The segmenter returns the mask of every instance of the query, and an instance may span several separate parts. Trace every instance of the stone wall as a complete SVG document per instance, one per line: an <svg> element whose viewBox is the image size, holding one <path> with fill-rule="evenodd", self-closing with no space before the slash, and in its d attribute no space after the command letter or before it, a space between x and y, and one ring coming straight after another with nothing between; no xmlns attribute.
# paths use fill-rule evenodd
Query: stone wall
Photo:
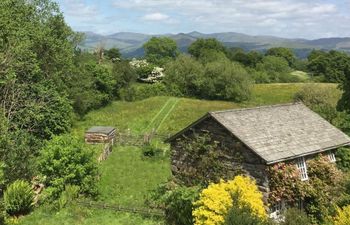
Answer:
<svg viewBox="0 0 350 225"><path fill-rule="evenodd" d="M204 119L185 132L184 134L175 139L170 141L171 147L171 153L172 173L176 179L178 174L191 168L190 162L186 162L186 152L183 151L178 144L185 136L189 138L193 137L194 133L198 134L203 133L208 133L212 136L212 141L218 141L220 145L224 146L227 152L223 152L221 162L227 176L222 179L232 179L233 174L237 174L237 169L240 168L243 173L255 179L260 190L264 195L264 201L266 201L268 196L267 195L269 191L268 184L268 180L266 171L267 167L262 159L258 156L235 137L213 118L209 116ZM237 155L241 156L239 161Z"/></svg>
<svg viewBox="0 0 350 225"><path fill-rule="evenodd" d="M115 141L116 136L115 132L113 132L109 134L97 133L86 133L85 136L85 142L89 144L102 143L111 143L113 145Z"/></svg>

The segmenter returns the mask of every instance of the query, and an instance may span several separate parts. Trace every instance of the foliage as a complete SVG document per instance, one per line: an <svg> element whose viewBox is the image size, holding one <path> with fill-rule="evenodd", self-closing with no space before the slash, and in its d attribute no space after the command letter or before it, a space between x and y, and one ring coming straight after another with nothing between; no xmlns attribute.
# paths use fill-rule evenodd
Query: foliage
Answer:
<svg viewBox="0 0 350 225"><path fill-rule="evenodd" d="M252 214L251 210L247 207L242 207L242 208L235 206L231 206L233 207L229 210L225 219L225 225L261 225L266 224L266 221L263 220L257 216Z"/></svg>
<svg viewBox="0 0 350 225"><path fill-rule="evenodd" d="M286 209L283 215L284 216L284 220L279 224L283 225L310 225L312 224L310 219L305 212L297 208L288 208L290 209Z"/></svg>
<svg viewBox="0 0 350 225"><path fill-rule="evenodd" d="M59 198L57 202L58 206L58 209L61 209L72 203L72 201L76 199L79 195L79 190L80 190L79 186L73 185L66 185L64 191L61 193Z"/></svg>
<svg viewBox="0 0 350 225"><path fill-rule="evenodd" d="M154 67L154 65L149 63L145 60L142 60L132 59L129 64L131 65L131 66L135 71L139 79L140 78L147 78L152 71Z"/></svg>
<svg viewBox="0 0 350 225"><path fill-rule="evenodd" d="M96 159L93 157L93 153L87 149L75 138L68 135L61 136L57 136L47 143L45 147L41 150L38 162L38 169L41 174L46 177L45 185L55 188L52 197L54 199L59 197L59 195L64 189L66 185L75 185L80 187L80 193L90 195L96 195L97 191L96 187L97 171Z"/></svg>
<svg viewBox="0 0 350 225"><path fill-rule="evenodd" d="M274 47L276 48L271 48L267 50L266 55L269 56L274 56L283 58L287 61L289 66L292 67L294 66L296 59L296 58L292 49L281 47Z"/></svg>
<svg viewBox="0 0 350 225"><path fill-rule="evenodd" d="M13 182L18 179L29 179L33 176L34 170L34 157L36 153L37 155L39 145L32 136L25 132L21 130L14 130L10 132L7 127L3 127L0 134L0 153L1 161L5 164L2 168L4 172L4 179L5 185Z"/></svg>
<svg viewBox="0 0 350 225"><path fill-rule="evenodd" d="M231 100L239 102L249 99L251 94L251 80L248 74L243 67L236 63L233 63L224 58L222 60L210 62L204 65L202 65L194 59L188 56L180 56L178 59L166 65L166 75L164 81L174 95L197 97L208 99L212 99Z"/></svg>
<svg viewBox="0 0 350 225"><path fill-rule="evenodd" d="M284 163L279 163L269 168L270 194L269 199L269 203L273 204L283 199L288 205L295 206L297 200L304 200L306 213L312 217L313 223L325 220L332 210L336 198L339 198L339 193L341 188L340 183L342 176L341 172L336 168L335 164L331 163L327 157L321 155L306 162L308 170L308 181L301 181L296 166L292 163L288 164Z"/></svg>
<svg viewBox="0 0 350 225"><path fill-rule="evenodd" d="M7 187L6 191L4 193L4 204L5 210L9 215L14 216L24 215L28 213L32 210L33 206L34 197L34 193L32 189L30 184L27 182L22 180L18 180L13 183Z"/></svg>
<svg viewBox="0 0 350 225"><path fill-rule="evenodd" d="M200 96L206 98L210 99L214 99L231 100L239 102L244 101L249 99L251 95L251 80L248 74L245 69L238 64L233 63L227 60L217 61L206 64L203 78L198 81L199 84Z"/></svg>
<svg viewBox="0 0 350 225"><path fill-rule="evenodd" d="M148 201L148 206L153 207L164 208L165 212L165 217L167 224L172 225L188 225L193 224L194 221L192 215L193 202L198 201L199 193L199 187L190 187L180 186L172 182L168 182L166 183L160 184L157 188L153 190L149 196Z"/></svg>
<svg viewBox="0 0 350 225"><path fill-rule="evenodd" d="M184 55L180 55L176 60L172 61L165 65L166 70L165 75L164 81L166 85L171 91L177 95L182 96L198 96L200 91L198 85L198 81L203 75L203 66L197 61L191 57Z"/></svg>
<svg viewBox="0 0 350 225"><path fill-rule="evenodd" d="M282 200L282 199L290 204L295 204L295 201L297 201L305 196L304 187L304 183L300 181L300 176L298 170L294 164L278 163L268 168L269 180L269 186L271 190L269 197L269 203L272 205Z"/></svg>
<svg viewBox="0 0 350 225"><path fill-rule="evenodd" d="M147 60L148 61L157 65L163 65L168 61L171 59L175 58L178 54L177 46L176 42L172 39L167 37L152 37L149 41L144 44L143 47L145 51L145 56Z"/></svg>
<svg viewBox="0 0 350 225"><path fill-rule="evenodd" d="M283 58L274 56L267 56L263 58L262 62L258 63L255 70L267 72L268 76L268 82L286 82L295 81L295 76L290 75L291 69L289 66L288 62Z"/></svg>
<svg viewBox="0 0 350 225"><path fill-rule="evenodd" d="M184 137L184 139L178 142L177 148L181 149L186 156L186 161L183 166L187 169L185 170L181 170L177 172L177 176L178 182L182 182L188 186L198 185L200 184L205 185L211 182L218 182L222 178L231 178L240 173L241 169L238 165L236 170L232 172L225 171L223 166L220 160L225 151L228 151L226 147L222 145L218 142L212 139L211 135L208 133L203 133L199 134L193 133L193 137ZM238 155L234 160L240 161L240 159Z"/></svg>
<svg viewBox="0 0 350 225"><path fill-rule="evenodd" d="M344 78L342 82L341 84L340 82L340 87L343 91L342 97L341 98L338 103L337 108L340 110L344 110L348 112L349 114L350 110L350 65L348 65L344 72Z"/></svg>
<svg viewBox="0 0 350 225"><path fill-rule="evenodd" d="M336 106L336 101L339 97L339 91L329 87L320 88L315 84L304 87L300 90L293 96L296 101L302 101L306 105L319 114L328 121L337 127L345 132L350 132L350 115L345 112L341 112L337 111Z"/></svg>
<svg viewBox="0 0 350 225"><path fill-rule="evenodd" d="M121 100L130 101L136 101L145 99L156 96L167 96L172 94L169 91L163 83L157 83L153 84L137 84L131 85L128 87L123 88L119 90L119 96Z"/></svg>
<svg viewBox="0 0 350 225"><path fill-rule="evenodd" d="M349 172L350 170L350 149L346 147L342 147L342 148L337 149L336 153L336 157L337 161L336 160L337 166L338 168L345 172Z"/></svg>
<svg viewBox="0 0 350 225"><path fill-rule="evenodd" d="M264 56L263 57L262 53L255 51L244 52L244 50L239 48L232 48L228 50L228 58L231 60L236 61L242 64L247 67L254 68L255 68L257 64L261 62Z"/></svg>
<svg viewBox="0 0 350 225"><path fill-rule="evenodd" d="M115 94L116 83L116 79L112 73L103 65L98 64L96 61L86 56L90 53L81 53L81 55L76 56L76 71L71 78L70 84L70 98L72 99L75 112L82 118L88 111L104 106L111 102Z"/></svg>
<svg viewBox="0 0 350 225"><path fill-rule="evenodd" d="M165 152L164 151L160 146L159 148L156 144L150 143L149 144L145 144L142 148L142 152L144 157L153 158L161 158L163 157Z"/></svg>
<svg viewBox="0 0 350 225"><path fill-rule="evenodd" d="M115 61L121 58L121 54L118 48L110 48L109 50L105 50L105 55L110 59L113 61Z"/></svg>
<svg viewBox="0 0 350 225"><path fill-rule="evenodd" d="M115 91L116 92L122 88L129 87L131 83L135 81L137 77L135 70L126 62L118 62L113 65L113 67L112 74L116 82Z"/></svg>
<svg viewBox="0 0 350 225"><path fill-rule="evenodd" d="M333 50L326 52L318 50L313 50L308 57L308 65L307 65L309 72L313 73L316 77L321 75L324 76L327 82L343 82L350 65L350 56L345 53Z"/></svg>
<svg viewBox="0 0 350 225"><path fill-rule="evenodd" d="M225 53L226 51L226 50L222 43L217 40L214 38L205 39L199 38L188 47L188 52L193 56L196 58L199 58L203 53L203 51L208 50L214 50L218 52L222 52Z"/></svg>
<svg viewBox="0 0 350 225"><path fill-rule="evenodd" d="M234 206L241 209L245 207L251 210L251 214L263 220L267 217L262 198L262 193L258 191L258 189L254 181L250 178L242 176L236 176L233 180L225 182L221 181L216 184L211 184L201 192L199 200L194 203L194 207L193 216L194 216L196 225L205 224L211 225L220 224L224 224L224 221L230 209Z"/></svg>
<svg viewBox="0 0 350 225"><path fill-rule="evenodd" d="M334 225L346 225L350 224L350 206L346 206L341 209L339 207L337 210L337 214L334 219Z"/></svg>

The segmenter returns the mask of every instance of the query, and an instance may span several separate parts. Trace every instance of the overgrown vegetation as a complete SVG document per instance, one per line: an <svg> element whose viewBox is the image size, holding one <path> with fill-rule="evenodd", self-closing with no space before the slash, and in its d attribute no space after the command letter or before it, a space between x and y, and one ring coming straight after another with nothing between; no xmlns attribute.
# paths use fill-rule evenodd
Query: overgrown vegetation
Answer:
<svg viewBox="0 0 350 225"><path fill-rule="evenodd" d="M306 60L297 59L290 48L272 48L265 53L234 48L229 49L215 39L198 39L188 49L189 55L179 54L175 41L165 37L154 37L144 44L145 59L136 60L141 66L122 58L118 49L114 48L107 50L100 47L93 53L77 48L84 35L75 32L66 24L57 4L50 0L2 0L0 4L0 109L0 222L17 222L21 220L15 217L27 214L34 209L34 196L31 181L36 176L46 187L35 201L40 207L34 213L23 218L23 224L57 224L64 220L68 223L139 224L157 224L160 219L78 207L73 200L81 198L125 206L145 207L145 196L159 184L170 178L169 149L158 141L142 147L117 147L108 160L98 167L95 156L100 146L89 147L81 142L85 129L95 125L114 126L121 130L140 135L153 129L160 134L173 134L208 111L265 104L282 103L295 99L303 102L338 128L350 133L350 71L350 60L348 55L335 51L313 51ZM262 208L261 197L252 181L239 177L233 181L219 181L224 176L220 163L220 146L205 135L180 144L190 156L193 171L182 175L189 185L200 184L200 187L186 187L178 185L161 189L158 203L166 212L165 220L170 224L191 224L195 219L195 223L203 224L212 219L226 224L265 223L265 212ZM334 165L327 163L323 157L308 163L311 181L306 184L300 182L295 171L287 166L278 169L287 172L281 175L275 170L271 203L283 198L293 201L299 196L307 202L306 211L315 222L325 221L327 216L334 216L335 224L347 224L348 208L350 192L349 182L338 184L340 176ZM339 168L345 172L349 171L349 150L341 149L337 154ZM313 81L340 83L340 91L335 89L335 85L272 84L266 85L255 85L261 83L311 82ZM301 223L308 224L306 218L296 218L297 212L290 211L286 216L285 224ZM214 197L221 201L207 207L206 198L212 201ZM219 217L210 217L211 213L218 213ZM335 204L343 208L336 211ZM197 208L193 213L193 201ZM151 96L174 96L169 98ZM175 97L189 97L197 99L188 99ZM136 101L131 103L116 100ZM216 100L212 101L202 101L198 99ZM207 216L205 210L211 211Z"/></svg>

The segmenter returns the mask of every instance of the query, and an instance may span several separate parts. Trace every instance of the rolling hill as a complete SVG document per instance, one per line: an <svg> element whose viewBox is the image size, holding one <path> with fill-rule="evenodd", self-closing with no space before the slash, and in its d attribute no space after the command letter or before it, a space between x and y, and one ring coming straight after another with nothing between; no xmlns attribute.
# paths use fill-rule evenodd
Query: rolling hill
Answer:
<svg viewBox="0 0 350 225"><path fill-rule="evenodd" d="M109 35L101 35L90 31L85 33L85 41L80 45L84 49L92 50L97 46L102 45L103 47L108 49L114 47L119 48L124 56L129 58L143 56L144 52L142 45L152 37L155 36L166 36L174 39L177 43L180 51L185 52L190 44L199 38L215 38L223 43L226 47L239 47L247 50L253 50L264 51L269 48L274 47L286 47L294 49L295 52L298 57L303 58L313 49L336 50L350 52L350 37L338 38L340 37L330 38L325 38L312 40L302 39L291 39L272 36L253 36L240 33L230 32L206 34L195 31L188 33L154 35L138 33L126 32L121 32Z"/></svg>

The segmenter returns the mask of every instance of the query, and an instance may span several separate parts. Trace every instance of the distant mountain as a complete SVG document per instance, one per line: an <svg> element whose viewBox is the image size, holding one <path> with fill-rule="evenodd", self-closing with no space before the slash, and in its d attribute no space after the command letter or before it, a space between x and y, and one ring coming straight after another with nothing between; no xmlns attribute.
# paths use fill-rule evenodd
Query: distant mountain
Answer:
<svg viewBox="0 0 350 225"><path fill-rule="evenodd" d="M154 36L164 36L172 38L176 41L181 52L186 52L189 45L199 38L215 38L223 43L226 47L240 47L247 51L252 50L265 51L272 47L286 47L294 49L294 50L298 57L304 58L312 49L337 50L350 52L350 37L340 38L325 38L313 40L301 39L291 39L272 36L254 36L233 32L229 32L206 34L195 31L187 33L155 35L127 32L121 32L110 35L102 35L91 32L85 32L85 39L81 46L84 49L92 50L101 45L108 49L114 47L119 48L124 57L139 57L143 55L144 51L142 45Z"/></svg>

